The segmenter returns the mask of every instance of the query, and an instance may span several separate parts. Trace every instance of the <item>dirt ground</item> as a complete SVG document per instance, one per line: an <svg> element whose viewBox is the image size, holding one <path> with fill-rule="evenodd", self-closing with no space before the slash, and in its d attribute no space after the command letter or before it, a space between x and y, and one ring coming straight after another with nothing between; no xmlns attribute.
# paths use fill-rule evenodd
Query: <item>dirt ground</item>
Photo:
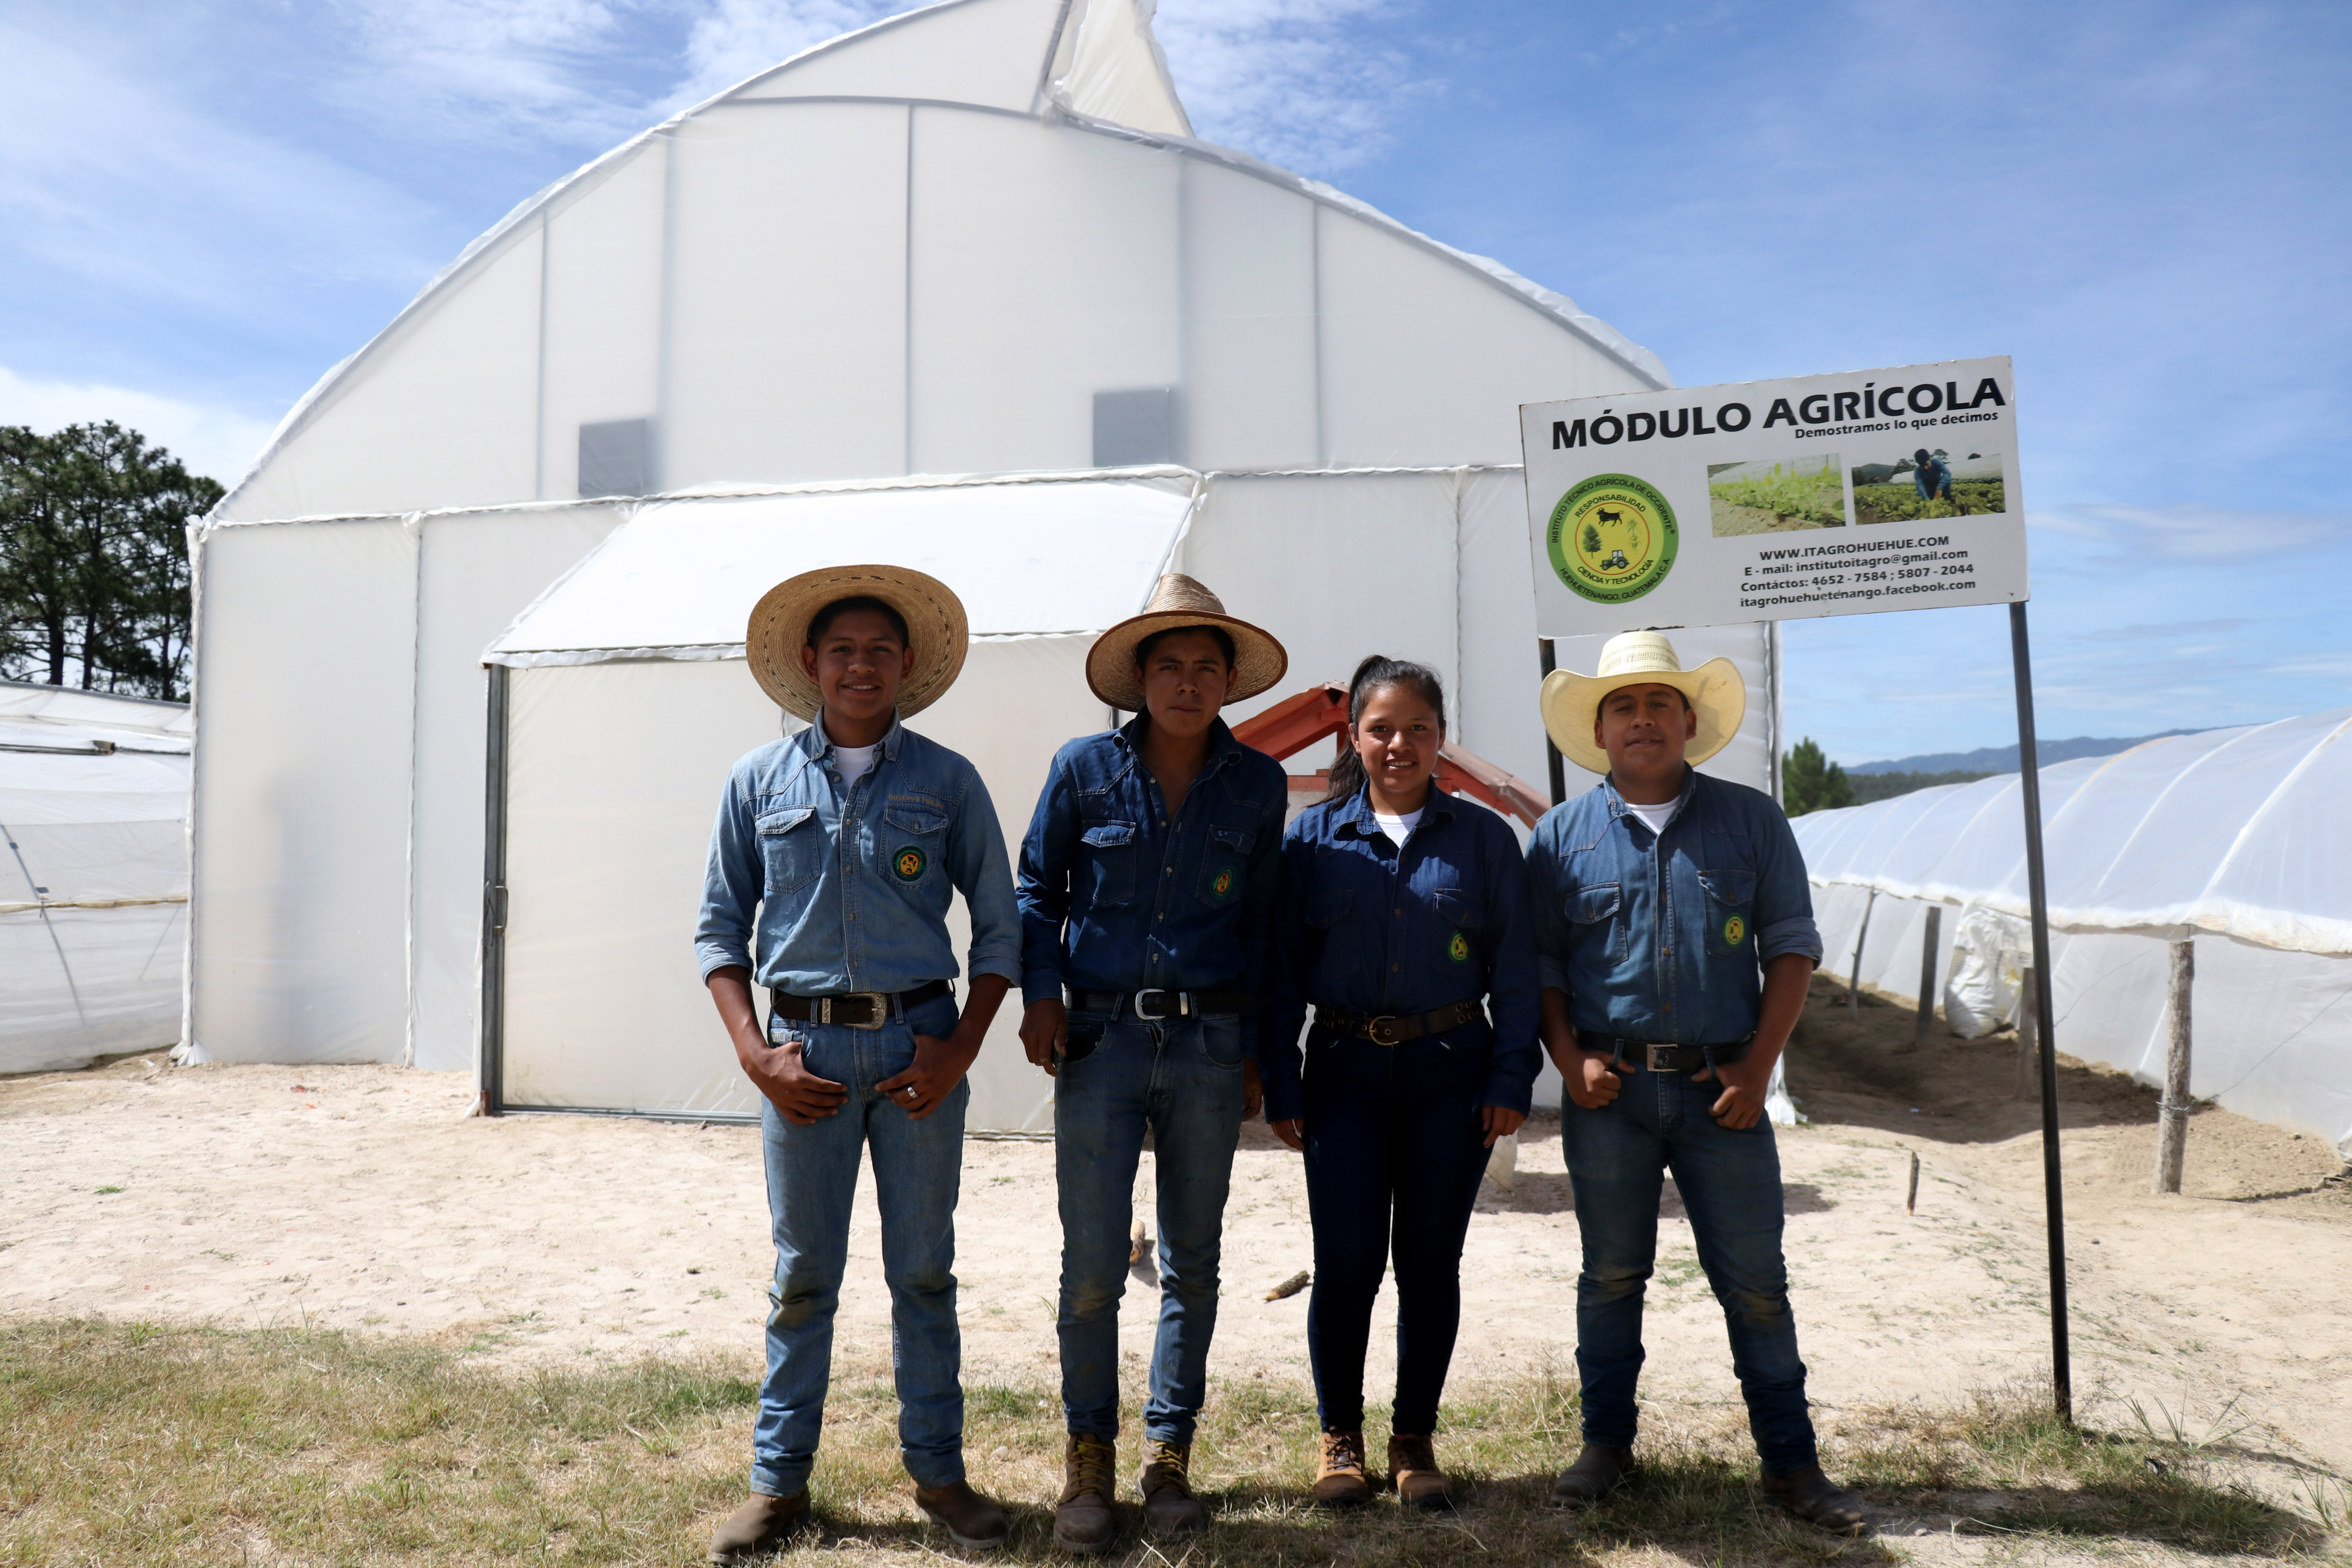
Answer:
<svg viewBox="0 0 2352 1568"><path fill-rule="evenodd" d="M1780 514L1759 508L1736 505L1717 498L1711 498L1711 528L1715 538L1775 532L1805 531L1843 525L1801 517Z"/></svg>
<svg viewBox="0 0 2352 1568"><path fill-rule="evenodd" d="M544 1115L469 1120L466 1079L386 1068L166 1067L151 1056L89 1071L0 1080L0 1312L320 1325L438 1338L502 1363L700 1348L755 1357L771 1264L756 1135L748 1129ZM2049 1343L2037 1103L2017 1095L2014 1041L1935 1041L1909 1056L1910 1016L1874 1003L1855 1017L1819 984L1790 1056L1790 1080L1811 1125L1780 1131L1796 1306L1814 1398L1830 1412L1892 1401L1952 1402L1969 1390L2046 1374ZM2327 1145L2209 1108L2191 1119L2183 1195L2150 1194L2155 1094L2119 1075L2071 1063L2062 1075L2071 1319L2078 1407L2106 1426L2178 1419L2195 1435L2222 1417L2285 1461L2352 1473L2352 1194L2319 1184L2344 1164ZM1470 1237L1458 1375L1493 1377L1570 1363L1579 1239L1555 1118L1528 1125L1512 1192L1486 1191ZM958 1223L968 1378L1050 1384L1058 1245L1049 1145L971 1141ZM1235 1171L1214 1374L1306 1379L1305 1295L1262 1300L1310 1258L1300 1165L1259 1128L1247 1135ZM1670 1187L1649 1317L1646 1398L1717 1407L1736 1398L1722 1329ZM870 1201L862 1194L840 1323L840 1351L871 1362L887 1356L887 1306ZM1153 1285L1139 1268L1121 1335L1130 1355L1148 1353ZM1904 1212L1909 1158L1921 1160L1917 1214Z"/></svg>

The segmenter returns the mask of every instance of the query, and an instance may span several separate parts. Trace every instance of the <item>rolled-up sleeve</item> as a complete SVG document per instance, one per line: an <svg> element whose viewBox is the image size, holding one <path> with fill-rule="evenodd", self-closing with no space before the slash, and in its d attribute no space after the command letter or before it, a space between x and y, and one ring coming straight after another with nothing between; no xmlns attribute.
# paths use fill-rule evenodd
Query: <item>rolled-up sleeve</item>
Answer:
<svg viewBox="0 0 2352 1568"><path fill-rule="evenodd" d="M987 974L1000 975L1016 985L1022 982L1021 922L1004 838L992 802L977 771L967 766L949 847L950 880L966 900L971 927L971 942L967 961L967 981Z"/></svg>
<svg viewBox="0 0 2352 1568"><path fill-rule="evenodd" d="M1753 910L1759 964L1787 953L1803 953L1818 967L1825 951L1814 918L1808 879L1801 850L1783 812L1766 798L1752 829L1759 845L1759 861Z"/></svg>
<svg viewBox="0 0 2352 1568"><path fill-rule="evenodd" d="M1529 903L1538 988L1570 991L1570 944L1572 930L1562 913L1565 905L1562 870L1552 817L1548 815L1533 831L1524 859L1526 889Z"/></svg>
<svg viewBox="0 0 2352 1568"><path fill-rule="evenodd" d="M1070 906L1069 882L1078 838L1078 821L1074 787L1064 754L1055 755L1022 844L1017 888L1021 936L1022 987L1024 1005L1062 999L1066 974L1065 928Z"/></svg>
<svg viewBox="0 0 2352 1568"><path fill-rule="evenodd" d="M751 944L759 907L764 892L765 878L745 776L740 767L728 779L714 825L707 860L705 889L696 935L696 949L701 974L706 981L718 969L731 965L755 970Z"/></svg>

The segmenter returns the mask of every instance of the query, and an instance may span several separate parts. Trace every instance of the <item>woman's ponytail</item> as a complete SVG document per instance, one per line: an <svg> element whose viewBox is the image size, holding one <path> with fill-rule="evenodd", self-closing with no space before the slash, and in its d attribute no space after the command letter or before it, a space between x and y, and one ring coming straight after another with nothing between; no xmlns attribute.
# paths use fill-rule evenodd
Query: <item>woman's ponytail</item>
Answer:
<svg viewBox="0 0 2352 1568"><path fill-rule="evenodd" d="M1349 687L1348 722L1351 731L1359 722L1364 707L1373 691L1400 684L1411 688L1436 712L1441 727L1446 723L1443 683L1434 671L1418 663L1375 655L1364 658L1356 668ZM1360 757L1344 734L1329 776L1328 787L1321 804L1347 800L1366 788L1367 777Z"/></svg>

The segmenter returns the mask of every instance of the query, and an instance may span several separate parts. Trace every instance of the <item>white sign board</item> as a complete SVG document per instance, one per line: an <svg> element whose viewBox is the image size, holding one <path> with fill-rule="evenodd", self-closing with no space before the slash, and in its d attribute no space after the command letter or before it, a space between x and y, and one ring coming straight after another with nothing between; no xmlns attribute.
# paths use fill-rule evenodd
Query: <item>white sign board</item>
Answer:
<svg viewBox="0 0 2352 1568"><path fill-rule="evenodd" d="M2011 363L2000 358L1522 405L1521 417L1539 636L1553 637L2019 601L2029 597Z"/></svg>

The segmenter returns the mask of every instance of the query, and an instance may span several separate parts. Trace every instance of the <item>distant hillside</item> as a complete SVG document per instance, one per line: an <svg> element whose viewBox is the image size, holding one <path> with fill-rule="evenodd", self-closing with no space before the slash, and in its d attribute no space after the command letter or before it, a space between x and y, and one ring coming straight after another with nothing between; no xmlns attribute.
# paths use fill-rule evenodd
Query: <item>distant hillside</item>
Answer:
<svg viewBox="0 0 2352 1568"><path fill-rule="evenodd" d="M1964 752L1932 753L1846 766L1849 777L1891 773L1935 774L1961 773L1980 776L2019 769L2019 748L2014 743L2001 747L1990 747ZM2039 741L2039 761L2043 765L2081 758L2113 755L2151 740L2204 731L2186 729L2129 738L2091 737Z"/></svg>
<svg viewBox="0 0 2352 1568"><path fill-rule="evenodd" d="M1851 774L1847 777L1856 805L1908 794L1917 790L1948 784L1969 783L1992 776L1990 773L1962 770L1928 773L1910 771Z"/></svg>

